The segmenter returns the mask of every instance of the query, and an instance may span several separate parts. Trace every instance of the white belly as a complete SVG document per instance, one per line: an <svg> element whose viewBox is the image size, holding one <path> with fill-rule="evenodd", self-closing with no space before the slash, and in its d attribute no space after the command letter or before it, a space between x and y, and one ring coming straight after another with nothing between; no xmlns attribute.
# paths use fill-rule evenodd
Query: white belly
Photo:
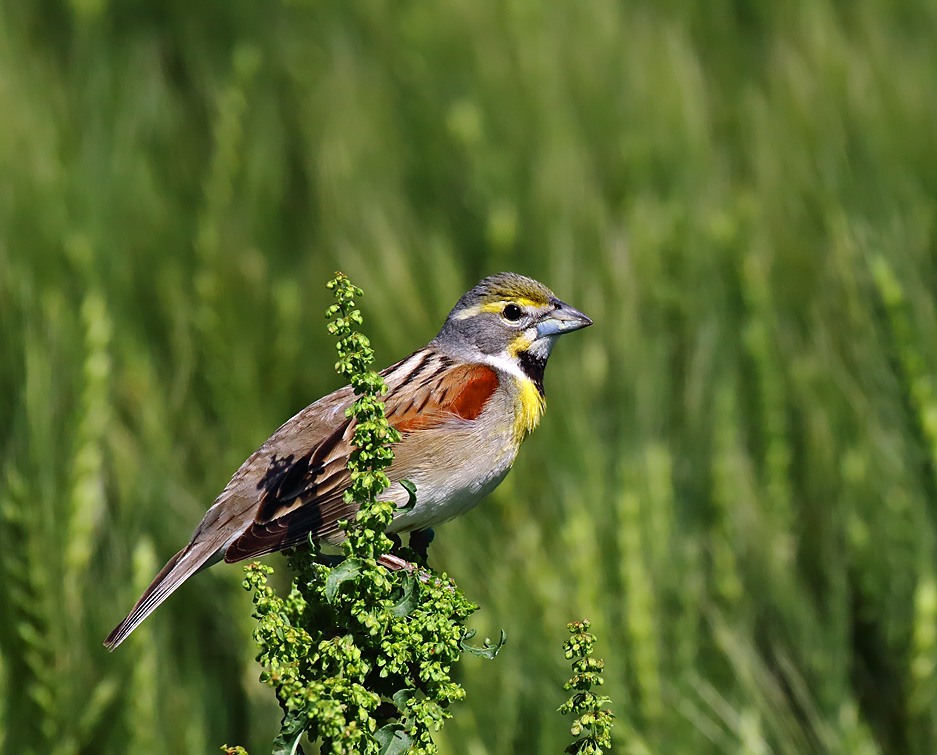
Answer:
<svg viewBox="0 0 937 755"><path fill-rule="evenodd" d="M416 487L416 504L413 509L397 514L387 532L402 532L434 526L467 512L498 486L510 470L516 453L505 452L492 466L488 464L489 460L479 460L448 473L440 473L439 469L430 474L413 474L411 480ZM405 505L408 500L407 491L398 483L393 483L381 498L394 501L399 505ZM478 474L487 467L488 473Z"/></svg>
<svg viewBox="0 0 937 755"><path fill-rule="evenodd" d="M407 434L394 446L395 460L386 473L393 482L408 478L416 487L416 505L412 510L400 512L388 528L388 532L402 532L434 526L464 513L473 507L503 480L515 460L519 445L514 426L515 409L513 396L499 390L494 394L477 420L467 421L456 418L440 427ZM382 498L404 505L408 500L408 493L398 482L394 482Z"/></svg>

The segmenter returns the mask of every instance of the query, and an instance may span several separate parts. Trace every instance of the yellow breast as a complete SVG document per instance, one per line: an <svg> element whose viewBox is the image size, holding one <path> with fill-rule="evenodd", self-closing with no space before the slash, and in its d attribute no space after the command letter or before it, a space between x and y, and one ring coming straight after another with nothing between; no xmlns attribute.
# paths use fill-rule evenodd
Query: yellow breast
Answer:
<svg viewBox="0 0 937 755"><path fill-rule="evenodd" d="M514 434L516 443L520 444L538 425L545 407L545 398L541 395L533 381L526 378L516 378L516 384L518 391L516 399Z"/></svg>

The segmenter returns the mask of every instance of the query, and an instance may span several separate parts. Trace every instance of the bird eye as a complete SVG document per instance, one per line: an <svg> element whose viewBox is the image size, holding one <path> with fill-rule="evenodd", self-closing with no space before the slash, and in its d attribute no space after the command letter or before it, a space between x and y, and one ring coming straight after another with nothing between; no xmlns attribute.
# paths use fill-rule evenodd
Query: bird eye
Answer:
<svg viewBox="0 0 937 755"><path fill-rule="evenodd" d="M518 321L522 316L523 313L520 307L513 303L509 303L504 308L502 313L505 319L514 322Z"/></svg>

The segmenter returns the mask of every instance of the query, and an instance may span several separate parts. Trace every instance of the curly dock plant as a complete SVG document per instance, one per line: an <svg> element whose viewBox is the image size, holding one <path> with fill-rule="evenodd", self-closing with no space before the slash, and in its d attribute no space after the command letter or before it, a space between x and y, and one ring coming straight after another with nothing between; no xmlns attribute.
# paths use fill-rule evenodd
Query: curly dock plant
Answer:
<svg viewBox="0 0 937 755"><path fill-rule="evenodd" d="M393 544L383 531L393 518L395 504L377 499L390 483L383 470L393 461L392 443L400 437L386 421L380 396L387 390L380 375L368 369L374 357L368 339L354 329L363 323L354 299L363 293L339 272L328 285L337 300L326 312L330 332L338 338L336 371L348 378L357 397L347 413L355 418L354 451L348 463L352 482L344 497L361 508L352 520L343 522L345 559L332 568L324 564L315 547L294 550L288 559L295 576L289 596L281 598L268 583L272 568L255 563L247 567L244 585L253 592L262 680L274 689L284 714L273 748L274 755L299 753L302 734L319 743L321 753L429 754L438 752L430 736L450 717L448 706L466 694L451 678L451 669L465 650L492 658L501 646L468 647L465 620L477 609L445 575L388 570L377 561ZM227 753L244 753L241 748L229 748Z"/></svg>
<svg viewBox="0 0 937 755"><path fill-rule="evenodd" d="M603 684L605 680L601 676L604 666L603 660L592 657L596 637L588 631L591 625L587 619L566 625L572 635L564 644L565 657L572 662L573 677L564 686L564 690L572 690L574 694L558 709L561 713L575 716L571 729L572 735L578 738L564 750L572 755L600 755L611 746L611 732L614 716L609 710L602 708L611 702L608 697L594 694L592 688Z"/></svg>

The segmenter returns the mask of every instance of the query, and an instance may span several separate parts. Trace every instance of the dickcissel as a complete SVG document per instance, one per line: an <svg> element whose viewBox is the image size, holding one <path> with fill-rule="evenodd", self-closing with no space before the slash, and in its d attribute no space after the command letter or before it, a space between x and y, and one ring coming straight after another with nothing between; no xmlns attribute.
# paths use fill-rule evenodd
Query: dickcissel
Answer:
<svg viewBox="0 0 937 755"><path fill-rule="evenodd" d="M397 513L387 532L410 532L430 527L468 511L501 482L513 464L521 442L538 424L545 406L543 379L546 362L558 337L593 323L585 314L559 300L544 284L511 272L488 277L462 296L431 343L381 372L388 388L384 398L386 418L402 437L393 447L395 458L386 472L392 484L384 496L402 506L410 499L400 480L410 480L416 487L416 504ZM108 636L104 645L113 650L186 579L201 568L219 560L235 562L306 543L308 537L333 546L345 537L338 523L356 512L342 497L350 479L346 464L352 448L353 421L345 414L354 397L349 385L314 402L286 422L240 467L195 530L190 542L168 561L128 615Z"/></svg>

